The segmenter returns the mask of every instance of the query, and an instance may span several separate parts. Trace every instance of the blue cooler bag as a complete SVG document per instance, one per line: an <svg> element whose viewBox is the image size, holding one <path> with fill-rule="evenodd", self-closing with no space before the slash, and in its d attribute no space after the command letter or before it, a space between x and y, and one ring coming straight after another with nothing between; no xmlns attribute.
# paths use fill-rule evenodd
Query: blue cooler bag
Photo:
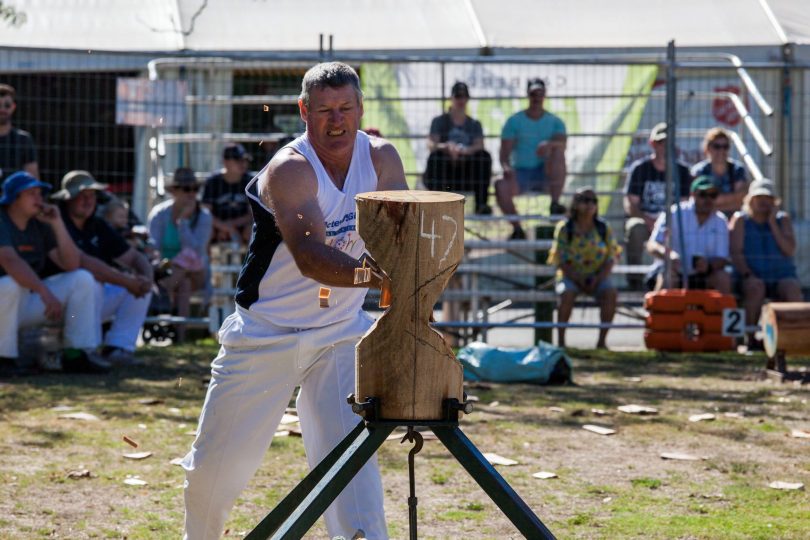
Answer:
<svg viewBox="0 0 810 540"><path fill-rule="evenodd" d="M463 367L465 380L472 381L482 380L495 382L545 384L563 384L572 381L572 365L570 360L565 354L563 349L539 340L537 346L529 348L510 348L494 347L482 342L474 342L460 349L457 356Z"/></svg>

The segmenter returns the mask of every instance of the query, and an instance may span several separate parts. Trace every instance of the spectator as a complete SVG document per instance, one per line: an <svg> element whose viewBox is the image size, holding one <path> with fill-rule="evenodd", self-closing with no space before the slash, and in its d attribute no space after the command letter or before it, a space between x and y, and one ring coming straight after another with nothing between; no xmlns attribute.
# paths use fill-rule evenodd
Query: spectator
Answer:
<svg viewBox="0 0 810 540"><path fill-rule="evenodd" d="M3 300L3 308L0 312L0 364L3 376L17 373L16 360L19 356L18 343L18 329L43 324L48 321L63 322L64 341L67 346L62 359L63 368L67 371L106 372L111 365L94 353L99 343L100 324L96 304L95 283L91 274L79 268L80 254L65 228L57 207L43 202L42 191L51 189L49 185L41 182L29 174L21 171L9 176L3 183L3 195L0 199L0 296ZM52 261L62 272L46 278L44 272L47 260Z"/></svg>
<svg viewBox="0 0 810 540"><path fill-rule="evenodd" d="M519 112L507 119L502 131L499 157L503 172L503 178L495 182L496 197L499 206L504 214L512 215L516 214L513 197L527 191L549 191L551 197L550 214L565 214L566 208L558 202L564 186L566 175L565 153L566 145L566 127L561 119L544 109L546 86L542 79L536 78L528 81L527 90L529 105L527 109ZM526 235L519 221L512 221L513 232L509 239L525 239Z"/></svg>
<svg viewBox="0 0 810 540"><path fill-rule="evenodd" d="M747 179L747 174L742 164L730 158L729 155L731 140L727 131L719 126L708 130L703 141L703 151L707 158L692 167L691 172L693 177L708 175L712 177L719 190L719 195L717 201L717 209L729 216L740 209L746 191Z"/></svg>
<svg viewBox="0 0 810 540"><path fill-rule="evenodd" d="M129 245L126 240L102 219L95 216L98 193L106 189L107 185L96 181L91 174L85 171L75 170L64 175L61 184L62 189L51 197L60 202L61 213L67 230L80 251L80 265L93 275L97 283L97 301L100 311L100 322L113 322L105 337L102 356L112 364L131 364L135 362L134 354L137 338L145 320L150 302L153 285L153 271L148 259ZM125 210L123 220L126 224L127 215Z"/></svg>
<svg viewBox="0 0 810 540"><path fill-rule="evenodd" d="M802 292L793 258L796 250L796 241L791 220L787 213L779 210L780 201L777 197L773 183L768 179L753 181L743 203L742 210L734 215L729 226L731 230L730 243L731 258L741 285L747 325L755 325L759 320L761 307L766 298L784 301L803 301ZM749 349L761 349L762 344L749 334L748 339Z"/></svg>
<svg viewBox="0 0 810 540"><path fill-rule="evenodd" d="M188 317L190 313L190 297L193 291L207 289L207 271L208 265L207 248L212 234L212 214L197 201L199 186L193 170L186 168L178 168L175 172L172 181L167 187L172 198L154 207L148 216L148 226L150 234L163 258L171 259L171 274L159 282L170 294L174 311L181 317ZM178 325L177 332L178 340L182 342L185 337L185 325Z"/></svg>
<svg viewBox="0 0 810 540"><path fill-rule="evenodd" d="M223 170L210 176L205 183L202 199L203 204L210 212L213 217L213 233L212 242L239 242L245 245L250 237L252 226L252 215L245 190L252 176L248 173L248 165L252 157L247 153L242 145L234 143L226 146L223 153Z"/></svg>
<svg viewBox="0 0 810 540"><path fill-rule="evenodd" d="M612 322L616 308L616 289L609 277L615 261L621 250L614 238L610 226L603 220L598 217L598 202L596 194L591 187L578 189L572 201L568 220L558 222L555 232L552 247L549 253L548 262L557 266L557 281L555 289L560 298L558 310L558 322L565 323L569 321L577 294L585 293L594 296L600 305L600 319L603 324ZM600 328L597 348L606 348L606 337L609 329ZM565 328L559 327L558 332L558 346L565 347Z"/></svg>
<svg viewBox="0 0 810 540"><path fill-rule="evenodd" d="M470 191L474 192L475 210L476 214L491 214L492 210L487 203L492 164L491 156L484 148L484 136L480 122L467 115L466 109L470 96L468 86L463 82L456 82L451 89L452 102L448 112L436 117L432 120L428 143L430 152L423 181L427 189L439 191Z"/></svg>
<svg viewBox="0 0 810 540"><path fill-rule="evenodd" d="M12 86L0 83L0 182L17 171L24 171L35 178L39 178L39 172L35 145L32 137L28 132L12 127L12 117L16 109L16 91Z"/></svg>
<svg viewBox="0 0 810 540"><path fill-rule="evenodd" d="M101 213L104 220L117 232L122 236L126 238L126 236L130 230L129 215L129 205L124 201L116 197L111 197L103 206Z"/></svg>
<svg viewBox="0 0 810 540"><path fill-rule="evenodd" d="M651 281L655 281L655 290L660 290L664 284L663 261L668 256L671 262L672 282L675 287L682 286L684 276L688 276L688 289L715 289L727 295L731 292L731 279L725 268L729 261L729 238L727 220L724 215L716 210L715 202L720 192L710 176L700 176L692 182L690 190L691 196L689 200L681 202L671 208L671 234L667 234L666 213L659 215L648 243L648 250L657 260L656 268L648 278L648 284L652 285ZM670 241L670 248L666 247L667 236Z"/></svg>
<svg viewBox="0 0 810 540"><path fill-rule="evenodd" d="M623 204L627 218L625 224L627 263L631 265L642 265L642 256L645 245L658 218L663 212L666 206L666 154L667 124L662 122L654 126L650 133L649 144L652 149L652 153L632 164L625 184ZM677 173L673 176L678 183L677 190L682 200L689 198L689 189L692 178L686 165L677 160ZM630 276L627 283L633 289L641 289L641 278Z"/></svg>

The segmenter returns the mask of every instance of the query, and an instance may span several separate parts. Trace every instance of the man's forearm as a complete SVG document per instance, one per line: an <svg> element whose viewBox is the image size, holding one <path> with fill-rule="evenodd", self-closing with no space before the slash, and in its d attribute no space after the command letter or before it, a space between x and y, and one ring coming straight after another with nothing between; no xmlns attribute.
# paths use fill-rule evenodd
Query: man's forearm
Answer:
<svg viewBox="0 0 810 540"><path fill-rule="evenodd" d="M76 246L66 229L63 223L59 222L59 224L52 227L57 243L57 248L61 265L63 266L63 270L70 271L79 268L81 259L80 251Z"/></svg>
<svg viewBox="0 0 810 540"><path fill-rule="evenodd" d="M46 287L44 283L29 265L23 259L16 259L4 262L3 267L7 274L22 287L32 291L41 295L43 291Z"/></svg>

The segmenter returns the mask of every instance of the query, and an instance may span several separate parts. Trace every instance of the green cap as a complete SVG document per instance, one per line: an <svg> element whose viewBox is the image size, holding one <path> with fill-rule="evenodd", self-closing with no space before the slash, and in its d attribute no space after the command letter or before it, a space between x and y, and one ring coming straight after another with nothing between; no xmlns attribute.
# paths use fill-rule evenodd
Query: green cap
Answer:
<svg viewBox="0 0 810 540"><path fill-rule="evenodd" d="M717 186L714 181L713 177L706 175L701 175L694 179L691 185L690 192L705 191L703 190L717 189Z"/></svg>

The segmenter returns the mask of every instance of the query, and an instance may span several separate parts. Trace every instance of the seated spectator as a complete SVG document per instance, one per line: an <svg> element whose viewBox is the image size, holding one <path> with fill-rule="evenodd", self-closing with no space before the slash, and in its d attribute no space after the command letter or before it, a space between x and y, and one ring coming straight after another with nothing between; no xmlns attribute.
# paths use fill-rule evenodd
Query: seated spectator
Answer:
<svg viewBox="0 0 810 540"><path fill-rule="evenodd" d="M600 307L600 321L604 323L612 322L616 308L617 291L610 279L611 270L621 249L615 241L610 226L598 216L598 201L593 188L583 188L576 191L571 205L568 219L557 224L551 249L549 253L548 262L558 267L555 291L560 296L558 311L558 322L565 323L569 321L577 295L584 293L595 297ZM606 337L609 329L600 328L597 348L606 348ZM565 327L558 329L558 346L565 347Z"/></svg>
<svg viewBox="0 0 810 540"><path fill-rule="evenodd" d="M729 262L729 237L726 217L714 208L719 191L710 176L700 176L692 182L690 189L691 195L689 199L671 207L670 226L672 231L667 230L666 213L662 213L657 219L648 244L648 251L656 260L656 268L648 278L648 287L661 290L665 282L663 270L665 257L670 257L671 281L673 287L683 287L683 277L687 276L689 289L714 289L725 294L731 293L731 278L725 267ZM668 238L670 247L665 247Z"/></svg>
<svg viewBox="0 0 810 540"><path fill-rule="evenodd" d="M245 190L251 179L251 175L248 171L248 165L252 157L247 153L242 145L234 143L226 146L223 153L223 170L210 176L206 181L203 189L202 202L213 217L213 229L212 242L238 242L245 245L249 239L252 229L252 215Z"/></svg>
<svg viewBox="0 0 810 540"><path fill-rule="evenodd" d="M467 85L462 82L456 82L451 89L452 102L448 112L436 117L432 120L428 143L430 153L423 178L423 182L428 189L438 191L470 191L474 193L475 210L476 214L491 214L492 210L487 203L492 165L491 155L484 149L484 135L480 122L467 115L466 110L470 97Z"/></svg>
<svg viewBox="0 0 810 540"><path fill-rule="evenodd" d="M144 255L153 267L158 266L160 259L160 254L149 237L148 229L137 220L137 218L133 219L133 214L128 204L123 200L108 193L109 199L98 212L111 228L120 235L135 249Z"/></svg>
<svg viewBox="0 0 810 540"><path fill-rule="evenodd" d="M178 168L166 190L171 194L171 198L154 207L148 216L148 226L150 234L160 252L162 257L171 260L171 274L159 282L169 293L172 299L173 309L178 316L185 317L190 316L190 296L195 291L207 289L207 272L208 264L207 249L212 233L212 217L210 212L200 204L197 198L199 186L193 171L188 168ZM185 325L178 325L177 332L178 340L182 342L185 337Z"/></svg>
<svg viewBox="0 0 810 540"><path fill-rule="evenodd" d="M0 297L4 303L0 314L0 374L7 376L19 374L18 330L22 328L44 324L49 321L63 324L64 342L68 348L63 353L62 364L65 371L104 372L109 370L110 364L95 354L95 350L99 344L100 326L94 280L89 272L79 269L80 253L67 231L56 206L44 202L42 192L50 189L49 185L41 182L25 172L18 172L8 177L3 183L3 195L0 199ZM45 278L45 268L49 259L61 272Z"/></svg>
<svg viewBox="0 0 810 540"><path fill-rule="evenodd" d="M629 265L642 265L643 250L655 223L666 207L666 176L665 178L667 129L666 123L659 123L650 131L649 144L652 149L651 154L634 162L630 167L624 189L623 205L627 218L625 222L626 248L626 258ZM679 182L678 192L682 201L688 199L692 178L686 165L678 160L676 178ZM642 278L634 276L628 276L628 284L631 289L641 289Z"/></svg>
<svg viewBox="0 0 810 540"><path fill-rule="evenodd" d="M717 209L728 216L739 210L746 192L747 180L747 174L742 164L730 158L730 150L731 140L727 131L719 126L708 130L703 141L703 149L706 159L694 165L691 170L692 177L707 175L712 177L719 190L719 195L717 201Z"/></svg>
<svg viewBox="0 0 810 540"><path fill-rule="evenodd" d="M771 180L758 180L751 183L741 210L734 215L729 226L731 230L730 243L731 257L737 275L740 281L747 325L754 325L758 323L765 298L782 301L803 301L802 292L793 258L796 250L796 241L791 220L787 213L779 210L780 201L776 196L775 188ZM761 349L762 345L750 334L748 338L749 349Z"/></svg>
<svg viewBox="0 0 810 540"><path fill-rule="evenodd" d="M51 197L60 202L60 209L67 231L81 252L80 266L89 271L98 283L97 292L101 323L112 322L105 336L102 356L112 364L131 364L135 362L134 353L138 336L145 320L150 303L154 283L152 267L148 259L128 244L126 240L102 219L95 216L98 193L105 191L108 185L96 181L91 174L85 171L70 171L63 177L60 190ZM127 217L126 211L122 219L126 223Z"/></svg>
<svg viewBox="0 0 810 540"><path fill-rule="evenodd" d="M546 89L544 81L539 78L528 80L527 91L529 102L528 108L513 115L506 122L502 131L499 157L503 172L503 178L495 182L496 199L503 214L512 215L517 214L512 198L526 191L548 191L551 198L549 214L565 214L566 208L558 202L564 187L566 176L565 150L566 146L566 127L562 120L544 108ZM511 221L513 228L513 232L509 239L525 239L526 235L519 221Z"/></svg>

